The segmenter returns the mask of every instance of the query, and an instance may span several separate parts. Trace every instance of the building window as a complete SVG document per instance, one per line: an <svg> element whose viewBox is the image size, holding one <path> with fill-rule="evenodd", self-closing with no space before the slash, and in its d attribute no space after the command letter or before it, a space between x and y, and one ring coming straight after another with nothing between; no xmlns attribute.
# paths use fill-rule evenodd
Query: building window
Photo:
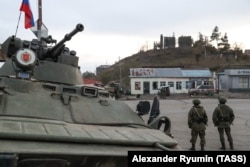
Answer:
<svg viewBox="0 0 250 167"><path fill-rule="evenodd" d="M135 90L141 90L141 82L135 82Z"/></svg>
<svg viewBox="0 0 250 167"><path fill-rule="evenodd" d="M191 89L191 83L188 81L185 82L186 86L186 89Z"/></svg>
<svg viewBox="0 0 250 167"><path fill-rule="evenodd" d="M166 86L166 82L162 81L160 83L160 87L165 87Z"/></svg>
<svg viewBox="0 0 250 167"><path fill-rule="evenodd" d="M198 79L196 87L197 86L202 85L202 81L200 79L199 81Z"/></svg>
<svg viewBox="0 0 250 167"><path fill-rule="evenodd" d="M158 88L158 83L159 82L155 81L153 83L153 90L157 90Z"/></svg>
<svg viewBox="0 0 250 167"><path fill-rule="evenodd" d="M181 90L182 88L182 82L178 81L176 83L176 90Z"/></svg>
<svg viewBox="0 0 250 167"><path fill-rule="evenodd" d="M239 80L239 88L248 88L248 77L240 77Z"/></svg>
<svg viewBox="0 0 250 167"><path fill-rule="evenodd" d="M204 85L213 85L212 81L204 81Z"/></svg>
<svg viewBox="0 0 250 167"><path fill-rule="evenodd" d="M168 82L169 87L174 87L174 82Z"/></svg>
<svg viewBox="0 0 250 167"><path fill-rule="evenodd" d="M209 81L204 81L204 85L209 85Z"/></svg>

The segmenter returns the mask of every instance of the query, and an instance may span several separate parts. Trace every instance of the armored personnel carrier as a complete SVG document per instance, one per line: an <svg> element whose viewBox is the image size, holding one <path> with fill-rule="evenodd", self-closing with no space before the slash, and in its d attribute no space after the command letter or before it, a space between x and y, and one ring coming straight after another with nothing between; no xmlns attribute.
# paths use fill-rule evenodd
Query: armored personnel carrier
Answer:
<svg viewBox="0 0 250 167"><path fill-rule="evenodd" d="M20 39L14 36L12 36L2 43L2 55L1 59L4 63L0 70L0 167L11 167L58 167L113 166L127 166L127 159L128 151L141 151L176 150L180 149L177 142L166 133L158 130L163 119L159 116L153 119L149 125L144 122L141 116L124 103L120 101L116 101L110 98L108 92L97 87L87 86L83 84L82 77L78 65L78 58L75 51L71 50L65 46L65 42L70 40L77 33L84 30L83 24L78 24L75 29L65 36L62 40L57 43L51 36L40 40L34 39L30 41Z"/></svg>

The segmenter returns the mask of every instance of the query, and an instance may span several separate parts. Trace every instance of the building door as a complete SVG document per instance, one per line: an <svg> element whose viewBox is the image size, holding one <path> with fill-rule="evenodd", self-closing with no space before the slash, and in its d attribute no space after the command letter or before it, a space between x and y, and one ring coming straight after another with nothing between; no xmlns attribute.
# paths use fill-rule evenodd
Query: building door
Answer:
<svg viewBox="0 0 250 167"><path fill-rule="evenodd" d="M150 87L150 83L148 82L143 82L143 94L149 94Z"/></svg>

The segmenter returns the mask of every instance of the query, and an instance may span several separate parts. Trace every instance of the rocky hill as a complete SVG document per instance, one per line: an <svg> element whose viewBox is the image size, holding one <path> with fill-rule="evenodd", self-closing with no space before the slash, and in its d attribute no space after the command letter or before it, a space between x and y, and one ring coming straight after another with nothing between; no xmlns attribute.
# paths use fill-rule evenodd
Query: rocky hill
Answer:
<svg viewBox="0 0 250 167"><path fill-rule="evenodd" d="M152 50L141 52L125 58L121 60L117 63L113 65L97 77L105 84L112 80L119 81L121 76L123 86L128 88L129 84L129 69L132 68L152 67L159 68L175 67L188 68L208 68L213 71L220 71L226 68L250 68L250 58L242 53L242 51L232 51L222 54L219 53L216 49L212 48L209 49L205 52L202 50L192 47L193 48L176 48L156 50Z"/></svg>

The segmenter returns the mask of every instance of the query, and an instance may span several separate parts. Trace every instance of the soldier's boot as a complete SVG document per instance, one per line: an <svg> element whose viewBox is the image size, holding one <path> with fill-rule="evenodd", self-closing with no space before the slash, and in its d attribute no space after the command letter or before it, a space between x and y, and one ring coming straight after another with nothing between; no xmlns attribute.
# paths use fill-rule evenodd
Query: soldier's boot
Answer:
<svg viewBox="0 0 250 167"><path fill-rule="evenodd" d="M202 151L206 150L204 148L204 144L201 144L201 151Z"/></svg>
<svg viewBox="0 0 250 167"><path fill-rule="evenodd" d="M229 142L230 146L230 149L233 150L234 149L233 142Z"/></svg>
<svg viewBox="0 0 250 167"><path fill-rule="evenodd" d="M222 150L226 150L225 143L226 142L221 142L222 147L220 149Z"/></svg>
<svg viewBox="0 0 250 167"><path fill-rule="evenodd" d="M192 147L188 150L195 151L195 144L192 144Z"/></svg>

